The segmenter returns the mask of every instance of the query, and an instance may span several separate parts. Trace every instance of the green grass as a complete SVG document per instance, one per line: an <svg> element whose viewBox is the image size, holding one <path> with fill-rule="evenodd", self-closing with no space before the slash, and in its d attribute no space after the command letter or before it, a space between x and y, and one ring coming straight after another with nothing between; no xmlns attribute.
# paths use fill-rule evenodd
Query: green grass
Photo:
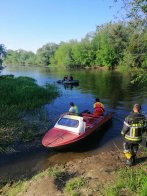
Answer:
<svg viewBox="0 0 147 196"><path fill-rule="evenodd" d="M10 106L10 107L14 106L18 109L25 110L31 110L35 108L39 107L44 104L48 103L59 94L56 87L52 85L48 84L46 86L42 87L38 85L37 84L34 79L27 77L20 77L16 78L10 77L0 77L0 93L1 95L0 104L2 107L2 109L6 108Z"/></svg>
<svg viewBox="0 0 147 196"><path fill-rule="evenodd" d="M110 185L109 188L106 188L104 196L105 195L113 196L122 195L134 195L143 196L147 196L147 167L145 166L143 167L142 165L142 168L129 168L121 169L117 174L117 179L115 183L115 185Z"/></svg>
<svg viewBox="0 0 147 196"><path fill-rule="evenodd" d="M19 193L21 193L21 194L25 192L27 189L28 185L28 181L18 181L18 182L11 184L13 185L9 184L5 185L3 188L1 194L0 192L1 196L15 196Z"/></svg>
<svg viewBox="0 0 147 196"><path fill-rule="evenodd" d="M48 167L47 174L48 172L49 176L54 176L52 177L58 178L62 176L63 172L61 169L54 167L50 167L49 169Z"/></svg>
<svg viewBox="0 0 147 196"><path fill-rule="evenodd" d="M24 142L34 139L35 135L40 128L39 122L41 125L41 118L45 120L45 114L41 106L50 102L59 95L58 89L53 85L47 84L44 86L38 86L34 79L27 77L18 77L16 78L12 75L7 75L5 76L0 76L0 97L1 95L0 102L0 140L0 152L3 152L10 145L15 142L19 140ZM33 121L34 117L38 120Z"/></svg>
<svg viewBox="0 0 147 196"><path fill-rule="evenodd" d="M121 196L125 195L130 196L134 195L135 196L146 196L147 190L147 166L141 164L140 168L136 167L121 169L117 172L117 177L116 181L112 184L111 185L107 184L101 190L101 195L108 196ZM10 196L14 196L18 194L19 193L20 195L24 193L27 189L30 184L30 182L38 180L46 176L51 176L54 178L54 182L55 184L57 178L58 179L63 176L61 175L65 172L63 168L58 167L54 166L56 167L50 167L46 170L39 173L34 176L29 180L25 180L14 182L10 182L1 186L1 190L0 194L3 196L5 195ZM83 191L82 193L83 188L90 188L85 177L81 176L76 176L78 177L72 177L68 180L64 179L60 179L65 181L64 182L63 191L65 196L78 196L83 195ZM95 192L95 196L100 194Z"/></svg>
<svg viewBox="0 0 147 196"><path fill-rule="evenodd" d="M45 171L39 172L32 177L33 182L35 180L37 180L47 175L47 170L43 170Z"/></svg>
<svg viewBox="0 0 147 196"><path fill-rule="evenodd" d="M78 196L80 195L80 188L82 188L86 183L86 182L85 178L80 176L81 177L75 177L68 181L65 186L64 191L65 195Z"/></svg>

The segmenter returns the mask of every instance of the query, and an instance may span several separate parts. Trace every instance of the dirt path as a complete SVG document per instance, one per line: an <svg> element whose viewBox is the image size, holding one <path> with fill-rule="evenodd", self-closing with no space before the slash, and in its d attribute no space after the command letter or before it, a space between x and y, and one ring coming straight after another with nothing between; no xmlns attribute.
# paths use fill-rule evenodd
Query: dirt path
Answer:
<svg viewBox="0 0 147 196"><path fill-rule="evenodd" d="M85 158L81 160L77 160L71 161L69 162L64 165L57 165L55 166L61 169L59 170L64 172L64 176L62 176L62 179L56 180L52 177L46 175L37 179L36 181L30 181L29 186L27 190L23 195L26 196L31 196L33 195L38 196L42 195L44 196L53 195L57 196L60 195L64 195L63 190L65 185L67 181L74 177L75 177L83 176L86 180L87 178L87 188L81 189L82 195L93 195L95 191L96 195L100 194L101 188L104 184L108 182L112 182L115 178L115 177L114 173L116 169L121 167L123 166L117 151L117 156L114 151L110 151L112 152L103 152L98 155L93 155L95 156Z"/></svg>
<svg viewBox="0 0 147 196"><path fill-rule="evenodd" d="M65 188L69 181L75 178L79 179L79 185L82 178L87 183L83 186L79 187L78 191L75 195L90 196L96 196L103 195L102 191L106 185L110 184L115 182L116 176L116 171L120 168L125 168L124 161L124 157L119 149L113 147L108 151L104 151L92 156L67 162L66 164L58 164L54 165L52 169L50 168L28 181L27 182L27 187L24 192L20 192L14 195L33 196L63 196L65 195L69 196L75 194L70 194L71 184L65 192ZM135 168L142 164L144 165L147 164L147 153L140 151L138 154L137 164L133 166ZM5 191L0 195L7 195Z"/></svg>
<svg viewBox="0 0 147 196"><path fill-rule="evenodd" d="M27 191L22 195L27 196L33 196L31 195L38 196L42 195L44 196L53 195L57 196L68 195L68 193L65 194L64 189L66 183L71 179L75 177L79 177L81 176L85 178L86 180L86 186L80 189L81 196L82 195L93 195L102 195L101 191L104 186L105 185L115 181L116 176L115 172L118 168L125 167L124 164L124 159L123 154L122 154L117 150L112 149L108 152L101 152L100 154L89 157L79 160L70 161L64 165L56 165L56 167L62 171L64 175L60 176L60 178L55 178L48 175L44 175L44 176L39 178L35 181L30 181ZM144 155L140 152L139 156L141 161L141 159ZM147 162L144 161L143 164L146 164ZM136 166L133 167L137 167L137 164Z"/></svg>

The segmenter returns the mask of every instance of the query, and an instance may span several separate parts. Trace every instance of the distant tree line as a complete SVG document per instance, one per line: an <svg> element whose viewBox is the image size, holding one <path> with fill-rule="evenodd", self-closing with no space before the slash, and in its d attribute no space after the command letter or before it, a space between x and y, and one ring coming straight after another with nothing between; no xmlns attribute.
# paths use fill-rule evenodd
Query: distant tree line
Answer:
<svg viewBox="0 0 147 196"><path fill-rule="evenodd" d="M23 50L16 50L18 51L10 50L7 51L7 55L5 60L5 64L33 65L43 65L47 66L51 64L59 66L59 67L64 66L68 68L82 68L89 67L106 66L109 68L115 68L118 66L124 66L142 68L147 68L147 29L145 28L140 29L127 24L127 26L123 21L118 23L109 23L101 26L97 26L96 31L88 34L80 41L75 40L71 40L67 42L62 42L58 45L54 43L49 43L43 46L37 50L36 55L32 52Z"/></svg>
<svg viewBox="0 0 147 196"><path fill-rule="evenodd" d="M112 22L99 26L97 26L95 32L88 33L81 41L73 40L66 42L61 42L60 44L52 43L48 43L43 46L37 50L36 54L32 52L23 50L8 50L7 55L5 59L6 64L33 65L41 65L46 66L51 65L55 65L59 67L74 68L84 68L89 67L91 68L101 66L101 67L105 66L111 69L116 68L122 66L126 67L147 68L147 16L147 7L146 0L122 0L124 4L124 9L127 9L126 22L110 23ZM120 0L114 0L116 2Z"/></svg>
<svg viewBox="0 0 147 196"><path fill-rule="evenodd" d="M8 64L26 65L45 65L45 66L50 64L50 59L54 54L57 49L58 45L53 43L48 43L37 50L36 54L31 51L27 51L20 49L15 51L13 50L9 50L7 51L7 55L5 59L5 63Z"/></svg>

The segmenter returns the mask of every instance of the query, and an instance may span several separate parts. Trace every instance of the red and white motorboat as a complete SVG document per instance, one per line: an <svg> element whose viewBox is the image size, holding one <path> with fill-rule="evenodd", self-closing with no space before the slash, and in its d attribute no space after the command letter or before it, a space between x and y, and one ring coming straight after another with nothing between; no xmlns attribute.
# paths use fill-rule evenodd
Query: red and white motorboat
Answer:
<svg viewBox="0 0 147 196"><path fill-rule="evenodd" d="M43 146L53 148L57 148L62 147L73 144L81 140L82 140L91 134L97 129L108 122L108 121L112 119L113 114L112 112L103 116L97 117L93 116L92 114L82 113L82 115L80 116L71 115L67 114L63 114L59 119L53 128L50 129L44 136L42 140L42 142Z"/></svg>

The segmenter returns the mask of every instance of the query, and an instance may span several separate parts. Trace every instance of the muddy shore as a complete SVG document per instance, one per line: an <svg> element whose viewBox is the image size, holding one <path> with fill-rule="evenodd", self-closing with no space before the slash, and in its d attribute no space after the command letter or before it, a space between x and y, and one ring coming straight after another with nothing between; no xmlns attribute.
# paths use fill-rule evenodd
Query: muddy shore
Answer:
<svg viewBox="0 0 147 196"><path fill-rule="evenodd" d="M71 160L63 164L58 163L53 165L50 167L56 169L61 172L59 176L49 175L48 168L39 174L38 177L27 177L27 187L25 190L18 193L16 195L30 196L34 195L35 196L39 196L41 195L46 196L51 195L60 196L69 195L65 191L65 187L69 180L76 178L83 178L85 182L86 182L84 186L80 187L76 195L90 196L104 195L104 191L105 187L115 183L116 179L116 172L120 169L126 167L124 163L124 156L121 149L112 147L107 151L101 151L94 155L83 158ZM140 149L136 163L131 169L135 169L147 165L147 151ZM11 189L11 188L15 182L12 180L10 184L8 189L2 187L1 195L6 195Z"/></svg>

